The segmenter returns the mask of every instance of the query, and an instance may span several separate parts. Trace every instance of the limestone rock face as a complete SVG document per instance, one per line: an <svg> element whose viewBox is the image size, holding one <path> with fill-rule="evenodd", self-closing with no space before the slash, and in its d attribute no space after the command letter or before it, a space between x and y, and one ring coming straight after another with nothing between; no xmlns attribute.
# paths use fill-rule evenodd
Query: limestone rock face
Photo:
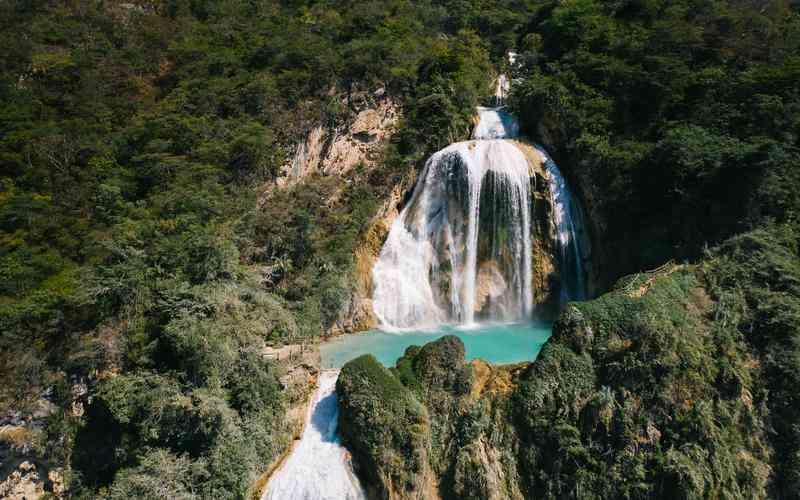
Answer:
<svg viewBox="0 0 800 500"><path fill-rule="evenodd" d="M354 123L351 125L350 130L354 137L363 142L373 142L382 138L379 135L383 132L384 126L384 118L378 110L372 109L366 109L358 114Z"/></svg>
<svg viewBox="0 0 800 500"><path fill-rule="evenodd" d="M523 500L523 496L510 477L510 472L503 466L502 451L498 449L483 436L459 450L454 466L453 493L459 498L470 498L490 500Z"/></svg>
<svg viewBox="0 0 800 500"><path fill-rule="evenodd" d="M363 177L376 165L383 153L386 141L395 130L400 116L400 109L383 88L371 93L361 93L341 98L343 105L351 109L351 115L344 123L335 127L320 125L311 129L303 140L294 147L274 184L267 187L261 198L261 204L267 203L274 190L288 188L314 175L340 177L342 186L355 182L364 182ZM408 174L392 191L373 218L362 242L355 252L355 278L350 296L345 299L333 322L324 334L331 335L367 330L376 327L378 322L372 307L372 283L371 270L388 230L398 213L398 208L405 193L413 183L416 173L410 168ZM341 193L339 189L327 202L332 204Z"/></svg>
<svg viewBox="0 0 800 500"><path fill-rule="evenodd" d="M369 330L376 327L378 322L373 310L371 298L364 296L358 288L351 296L346 299L344 306L340 309L338 318L330 328L327 333L329 335L337 335L345 333Z"/></svg>
<svg viewBox="0 0 800 500"><path fill-rule="evenodd" d="M482 311L485 305L492 299L502 296L508 286L495 261L486 261L481 264L476 279L476 289L475 311L478 312Z"/></svg>
<svg viewBox="0 0 800 500"><path fill-rule="evenodd" d="M394 130L399 118L398 108L390 98L381 96L372 107L361 109L349 123L336 128L318 126L310 130L305 140L297 145L291 160L284 165L277 181L278 186L284 187L289 186L313 174L345 176L351 170L359 164L368 167L373 166L381 150L382 143Z"/></svg>
<svg viewBox="0 0 800 500"><path fill-rule="evenodd" d="M310 131L305 142L298 144L295 154L288 166L283 168L285 176L279 179L279 184L288 184L299 179L306 177L316 171L322 159L326 131L322 126L318 126Z"/></svg>
<svg viewBox="0 0 800 500"><path fill-rule="evenodd" d="M35 500L41 498L44 494L43 482L39 476L36 466L28 461L24 461L4 480L0 484L0 498L11 500Z"/></svg>

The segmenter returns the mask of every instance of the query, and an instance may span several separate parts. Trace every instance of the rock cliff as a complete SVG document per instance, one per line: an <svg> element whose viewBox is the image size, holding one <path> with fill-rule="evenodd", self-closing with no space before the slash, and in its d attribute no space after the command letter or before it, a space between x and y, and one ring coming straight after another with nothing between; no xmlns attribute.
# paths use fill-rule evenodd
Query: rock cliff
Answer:
<svg viewBox="0 0 800 500"><path fill-rule="evenodd" d="M342 369L343 428L364 482L371 485L388 470L396 477L410 478L431 471L440 498L607 498L630 497L694 498L713 496L764 498L769 490L772 454L765 407L757 405L759 359L720 316L723 306L712 295L714 275L706 270L672 265L650 274L635 275L619 283L615 290L595 300L571 305L560 315L550 339L534 363L511 367L493 367L477 360L465 365L463 345L456 337L446 337L423 347L411 347L391 371L378 366L374 359L362 359ZM401 420L386 419L381 400L402 400L407 408L414 408L421 422L413 428ZM373 488L374 498L420 498L418 491L386 487ZM379 446L367 447L364 441L379 429L394 436ZM389 449L414 457L413 463L386 458ZM372 406L355 406L348 401L368 400Z"/></svg>
<svg viewBox="0 0 800 500"><path fill-rule="evenodd" d="M381 155L383 143L395 130L399 117L399 109L392 99L384 95L383 90L370 94L365 94L356 100L355 109L352 113L353 117L341 125L333 127L318 125L309 131L304 141L297 144L291 159L282 167L277 182L278 186L285 187L296 183L313 174L330 175L345 177L357 166L368 168L374 165Z"/></svg>

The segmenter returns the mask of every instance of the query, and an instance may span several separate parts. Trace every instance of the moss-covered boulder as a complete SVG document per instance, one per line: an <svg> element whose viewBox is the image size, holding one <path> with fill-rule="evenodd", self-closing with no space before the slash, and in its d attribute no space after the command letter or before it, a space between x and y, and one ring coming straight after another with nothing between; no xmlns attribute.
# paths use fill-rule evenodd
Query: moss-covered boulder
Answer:
<svg viewBox="0 0 800 500"><path fill-rule="evenodd" d="M429 420L426 409L406 387L371 355L364 355L346 364L342 369L337 382L340 410L340 430L343 442L351 451L355 468L371 498L401 498L418 499L429 498L429 490L432 483L428 465L428 456L430 448Z"/></svg>
<svg viewBox="0 0 800 500"><path fill-rule="evenodd" d="M463 343L457 336L449 335L443 337L420 348L413 346L408 349L403 357L398 360L396 370L402 373L401 380L407 384L414 384L414 380L420 383L415 387L422 388L427 392L432 391L441 391L453 395L465 394L469 388L469 372L465 364L465 348Z"/></svg>
<svg viewBox="0 0 800 500"><path fill-rule="evenodd" d="M340 395L340 427L344 443L352 452L357 471L372 498L430 498L521 499L511 437L514 429L508 424L507 399L513 379L510 369L496 368L481 362L465 363L465 350L462 341L454 336L447 336L421 347L410 346L392 369L385 369L371 356L363 356L343 366L337 387Z"/></svg>

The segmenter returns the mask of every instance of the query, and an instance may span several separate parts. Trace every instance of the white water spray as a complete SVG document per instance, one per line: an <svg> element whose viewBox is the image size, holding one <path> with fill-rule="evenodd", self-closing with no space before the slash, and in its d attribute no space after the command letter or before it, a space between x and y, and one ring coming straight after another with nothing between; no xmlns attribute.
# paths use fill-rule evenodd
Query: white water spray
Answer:
<svg viewBox="0 0 800 500"><path fill-rule="evenodd" d="M555 229L556 243L559 253L559 265L561 277L560 301L564 303L570 300L583 300L587 299L586 274L584 262L588 260L588 241L582 233L584 227L582 213L565 180L554 161L539 148L545 158L545 166L549 177L552 211L552 221Z"/></svg>
<svg viewBox="0 0 800 500"><path fill-rule="evenodd" d="M495 96L496 106L503 106L510 90L510 82L508 78L505 74L500 74L497 79L495 87Z"/></svg>
<svg viewBox="0 0 800 500"><path fill-rule="evenodd" d="M526 156L512 142L503 139L517 136L518 126L511 116L496 108L480 108L480 121L474 132L475 140L455 143L436 153L428 161L410 201L393 225L373 272L373 304L375 312L385 328L432 327L450 321L468 325L473 323L477 312L491 319L518 319L529 316L532 304L530 223L531 219L529 166Z"/></svg>
<svg viewBox="0 0 800 500"><path fill-rule="evenodd" d="M317 391L307 414L304 432L301 439L286 461L275 473L269 481L262 500L363 500L367 497L352 470L348 452L340 443L337 435L338 413L338 404L335 389L338 371L329 371L320 372Z"/></svg>
<svg viewBox="0 0 800 500"><path fill-rule="evenodd" d="M495 139L516 138L519 134L519 127L518 123L513 116L499 108L478 107L479 120L473 132L473 139Z"/></svg>

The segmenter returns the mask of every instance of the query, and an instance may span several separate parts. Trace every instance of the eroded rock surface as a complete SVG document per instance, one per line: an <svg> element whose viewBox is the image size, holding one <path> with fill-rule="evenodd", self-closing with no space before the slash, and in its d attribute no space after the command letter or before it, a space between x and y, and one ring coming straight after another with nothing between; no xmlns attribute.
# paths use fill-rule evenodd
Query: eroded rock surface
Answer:
<svg viewBox="0 0 800 500"><path fill-rule="evenodd" d="M0 498L11 500L35 500L41 498L44 494L44 489L42 480L40 477L35 464L24 461L7 477L0 484Z"/></svg>
<svg viewBox="0 0 800 500"><path fill-rule="evenodd" d="M311 130L304 141L297 145L291 160L283 166L277 182L280 187L289 186L313 174L345 176L358 164L368 168L374 164L380 156L383 141L392 134L399 118L399 111L393 100L387 97L378 97L372 107L368 107L357 112L350 123L336 128L331 128L320 125Z"/></svg>

